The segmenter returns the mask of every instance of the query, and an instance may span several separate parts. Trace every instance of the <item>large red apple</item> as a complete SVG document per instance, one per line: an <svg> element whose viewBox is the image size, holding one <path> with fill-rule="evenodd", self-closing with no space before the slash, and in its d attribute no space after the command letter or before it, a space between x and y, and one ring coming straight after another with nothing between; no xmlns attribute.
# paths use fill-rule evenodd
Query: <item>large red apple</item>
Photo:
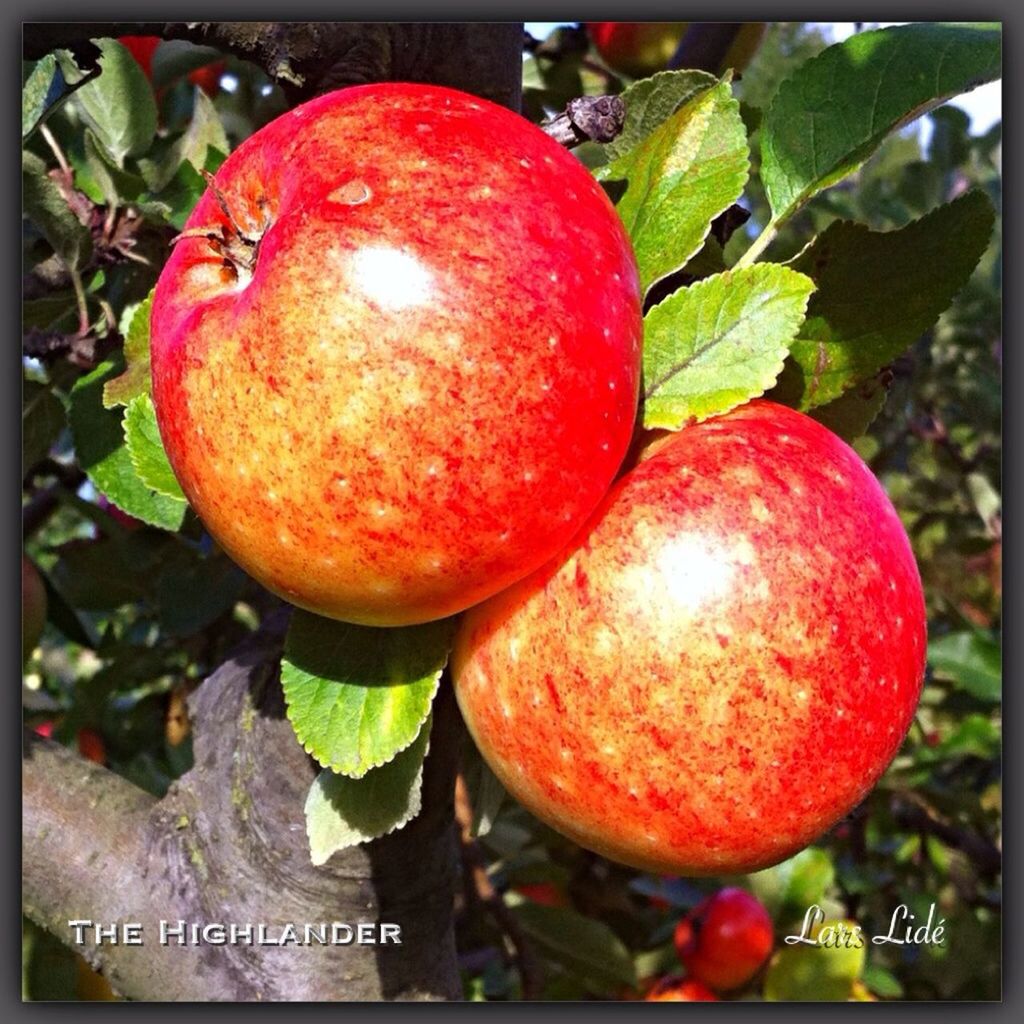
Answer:
<svg viewBox="0 0 1024 1024"><path fill-rule="evenodd" d="M690 976L720 991L728 991L742 986L752 979L770 955L774 939L773 925L767 910L754 895L737 887L726 887L704 900L676 925L674 943L679 957Z"/></svg>
<svg viewBox="0 0 1024 1024"><path fill-rule="evenodd" d="M825 831L863 798L894 755L911 721L921 687L925 654L925 613L918 571L902 524L878 482L851 448L814 420L774 403L758 401L670 436L619 481L572 544L542 570L464 616L456 638L452 662L460 706L479 748L501 781L527 808L577 842L616 860L657 872L698 875L748 872L783 860Z"/></svg>
<svg viewBox="0 0 1024 1024"><path fill-rule="evenodd" d="M687 29L689 23L625 22L587 23L587 29L597 51L608 66L614 70L633 77L643 77L665 69Z"/></svg>
<svg viewBox="0 0 1024 1024"><path fill-rule="evenodd" d="M628 239L610 202L582 164L522 117L473 96L439 87L390 83L336 91L294 109L249 138L225 163L196 208L156 287L151 322L153 395L163 442L182 488L210 532L241 567L287 600L325 616L372 625L399 625L445 617L494 594L537 568L569 540L607 491L628 446L634 422L642 331L637 273Z"/></svg>

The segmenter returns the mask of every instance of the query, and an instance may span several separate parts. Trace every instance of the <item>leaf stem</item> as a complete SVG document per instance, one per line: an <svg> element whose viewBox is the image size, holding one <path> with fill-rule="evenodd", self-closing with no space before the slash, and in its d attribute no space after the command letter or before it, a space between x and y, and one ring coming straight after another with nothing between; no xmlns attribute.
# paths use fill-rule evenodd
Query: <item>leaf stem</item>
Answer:
<svg viewBox="0 0 1024 1024"><path fill-rule="evenodd" d="M81 276L76 268L68 266L68 268L76 298L79 316L79 335L83 337L88 334L90 327L87 300Z"/></svg>
<svg viewBox="0 0 1024 1024"><path fill-rule="evenodd" d="M63 173L70 177L73 173L72 169L63 151L55 137L46 124L42 124L39 129L41 134L55 157Z"/></svg>
<svg viewBox="0 0 1024 1024"><path fill-rule="evenodd" d="M750 266L755 262L776 237L778 230L778 224L776 220L771 220L747 250L737 261L733 266L734 270Z"/></svg>

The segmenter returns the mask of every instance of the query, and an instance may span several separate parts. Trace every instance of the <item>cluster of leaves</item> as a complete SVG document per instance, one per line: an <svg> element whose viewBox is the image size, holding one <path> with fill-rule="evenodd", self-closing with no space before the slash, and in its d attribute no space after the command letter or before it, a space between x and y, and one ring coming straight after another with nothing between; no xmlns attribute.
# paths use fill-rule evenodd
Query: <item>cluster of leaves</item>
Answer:
<svg viewBox="0 0 1024 1024"><path fill-rule="evenodd" d="M817 990L848 996L858 984L882 997L986 995L997 982L977 964L998 929L998 888L983 851L993 849L999 821L998 470L998 260L990 244L999 187L996 137L972 140L956 111L938 110L928 157L897 129L957 93L999 75L999 33L982 27L918 25L859 35L780 76L751 68L750 87L700 71L665 72L635 83L615 82L570 29L544 42L525 65L527 108L538 120L577 94L622 89L626 126L615 142L579 151L613 198L635 247L645 294L644 427L678 429L764 394L807 411L856 444L889 487L917 547L933 617L932 668L919 722L884 784L820 847L742 882L760 893L783 931L814 901L884 935L893 906L905 901L923 917L938 893L951 944L830 962L773 965L759 991L782 999ZM189 764L188 743L171 725L181 699L259 619L271 600L214 548L185 501L163 453L148 391L148 297L170 242L228 150L283 108L280 96L256 69L231 61L236 88L210 99L180 79L212 55L188 44L161 44L150 82L118 42L101 40L98 73L61 51L25 67L23 99L26 288L25 505L56 505L29 540L50 596L50 627L28 670L31 719L60 716L57 737L70 741L86 725L106 736L111 767L158 794ZM301 744L323 767L305 805L312 860L400 828L418 812L431 709L450 647L450 621L394 631L344 625L295 612L281 667L288 714ZM486 768L468 750L466 760L479 843L521 936L543 954L546 997L619 996L673 966L669 936L677 916L725 880L692 884L646 878L580 850L507 803ZM469 887L458 935L470 994L508 999L522 993L523 973ZM760 233L736 230L741 199ZM100 494L141 525L126 522L95 502ZM757 84L780 82L769 103L758 100ZM553 907L528 898L541 885ZM950 970L959 956L978 969Z"/></svg>

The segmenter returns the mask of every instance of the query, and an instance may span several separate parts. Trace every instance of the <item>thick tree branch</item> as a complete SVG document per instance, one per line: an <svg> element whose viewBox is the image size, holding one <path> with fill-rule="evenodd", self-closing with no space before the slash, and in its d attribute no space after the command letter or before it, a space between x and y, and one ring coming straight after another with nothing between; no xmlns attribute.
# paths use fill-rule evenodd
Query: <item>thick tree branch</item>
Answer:
<svg viewBox="0 0 1024 1024"><path fill-rule="evenodd" d="M195 737L195 766L158 802L122 779L31 733L27 740L24 775L25 910L35 921L70 943L69 920L88 920L103 924L141 922L145 945L96 944L90 932L81 952L124 995L145 999L309 1001L458 998L461 993L456 967L452 915L457 860L451 798L461 726L449 685L435 702L432 749L424 771L424 811L404 829L378 841L337 854L322 868L311 865L302 806L318 769L298 743L285 716L277 669L283 622L279 619L253 638L197 690L190 701ZM265 924L274 931L287 924L390 923L400 925L402 945L184 945L159 943L160 923Z"/></svg>
<svg viewBox="0 0 1024 1024"><path fill-rule="evenodd" d="M89 39L133 34L154 35L212 46L253 62L283 86L292 103L347 85L386 80L429 82L469 91L516 110L520 106L522 23L486 23L214 22L96 22L76 24L28 23L23 26L24 56L34 60L59 47L77 47L85 53ZM507 59L514 52L516 60Z"/></svg>

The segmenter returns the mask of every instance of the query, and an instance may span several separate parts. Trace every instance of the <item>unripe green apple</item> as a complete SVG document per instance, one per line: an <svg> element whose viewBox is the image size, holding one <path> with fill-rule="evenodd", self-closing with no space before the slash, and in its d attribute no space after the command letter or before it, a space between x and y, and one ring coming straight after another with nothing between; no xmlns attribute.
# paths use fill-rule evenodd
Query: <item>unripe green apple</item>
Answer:
<svg viewBox="0 0 1024 1024"><path fill-rule="evenodd" d="M27 660L38 644L43 632L47 618L47 596L44 583L35 566L24 554L22 560L22 651L23 661Z"/></svg>
<svg viewBox="0 0 1024 1024"><path fill-rule="evenodd" d="M605 494L628 448L635 420L642 327L637 270L626 232L606 195L581 163L525 118L474 96L435 86L388 83L336 91L293 109L246 140L226 161L192 215L156 286L151 321L152 393L163 443L182 488L214 539L251 575L290 602L325 616L372 625L401 625L446 617L494 594L540 566L569 540Z"/></svg>
<svg viewBox="0 0 1024 1024"><path fill-rule="evenodd" d="M757 401L664 438L638 465L621 478L567 549L532 576L463 616L451 659L459 705L482 754L508 790L535 815L580 844L622 862L652 871L693 876L748 872L782 861L824 832L863 798L891 760L910 725L922 683L926 642L924 601L916 563L900 519L874 476L851 448L812 418L771 402Z"/></svg>

